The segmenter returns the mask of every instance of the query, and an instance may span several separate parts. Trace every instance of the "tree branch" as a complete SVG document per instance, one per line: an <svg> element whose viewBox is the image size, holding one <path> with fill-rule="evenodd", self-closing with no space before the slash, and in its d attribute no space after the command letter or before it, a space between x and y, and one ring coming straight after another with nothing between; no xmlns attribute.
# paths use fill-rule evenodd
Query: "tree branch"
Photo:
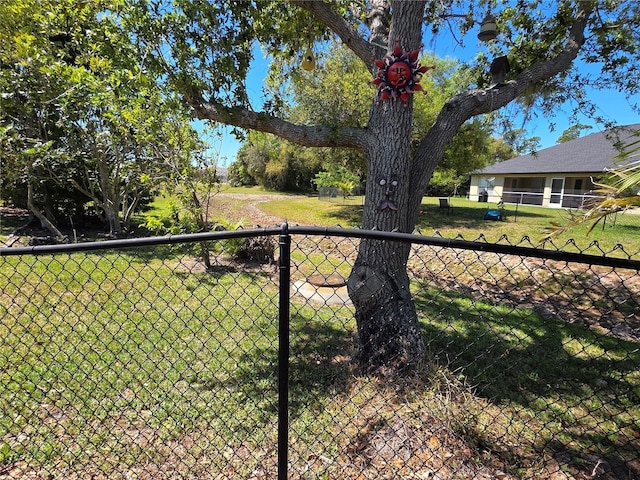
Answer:
<svg viewBox="0 0 640 480"><path fill-rule="evenodd" d="M322 1L296 0L289 0L289 2L309 12L318 20L334 32L349 49L364 62L368 70L373 73L378 69L375 67L374 58L381 58L386 54L386 49L379 45L370 43L361 38L357 30L352 27L343 17L339 15L331 8L329 4Z"/></svg>
<svg viewBox="0 0 640 480"><path fill-rule="evenodd" d="M348 127L310 126L298 125L263 112L255 112L243 107L227 107L213 101L208 102L192 97L184 98L191 106L197 118L204 120L209 120L234 126L241 128L270 133L302 146L311 147L336 147L353 148L362 150L366 147L368 134L367 130L362 128Z"/></svg>
<svg viewBox="0 0 640 480"><path fill-rule="evenodd" d="M32 181L33 176L29 173L27 181L27 208L36 216L43 226L44 226L55 236L58 241L62 242L66 241L66 238L60 231L44 214L35 204L33 192L33 188Z"/></svg>
<svg viewBox="0 0 640 480"><path fill-rule="evenodd" d="M414 167L417 174L414 178L414 194L421 196L428 183L433 172L447 145L466 121L475 116L492 112L505 106L528 91L535 85L568 69L576 58L585 41L585 31L589 17L593 12L593 2L580 2L580 6L570 30L563 50L552 59L534 64L504 85L482 90L476 89L456 95L446 102L429 132L419 144L414 157Z"/></svg>

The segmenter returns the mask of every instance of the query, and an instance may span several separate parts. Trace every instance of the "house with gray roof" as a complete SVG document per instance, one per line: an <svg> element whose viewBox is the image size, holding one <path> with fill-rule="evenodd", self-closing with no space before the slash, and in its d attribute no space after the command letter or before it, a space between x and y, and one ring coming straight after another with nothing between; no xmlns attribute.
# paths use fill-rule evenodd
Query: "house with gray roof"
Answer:
<svg viewBox="0 0 640 480"><path fill-rule="evenodd" d="M638 138L631 136L640 129L639 123L591 134L544 149L532 154L521 156L489 166L472 174L469 198L478 201L516 203L561 208L579 208L591 197L595 188L594 181L616 164L616 157L624 146Z"/></svg>

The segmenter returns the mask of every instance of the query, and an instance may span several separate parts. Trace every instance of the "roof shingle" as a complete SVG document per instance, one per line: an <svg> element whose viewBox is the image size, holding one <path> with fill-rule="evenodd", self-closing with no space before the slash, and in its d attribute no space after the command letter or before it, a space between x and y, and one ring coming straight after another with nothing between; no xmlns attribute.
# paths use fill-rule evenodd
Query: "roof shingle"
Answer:
<svg viewBox="0 0 640 480"><path fill-rule="evenodd" d="M631 138L633 133L640 130L640 123L638 123L591 134L541 150L535 153L521 156L483 168L472 173L476 175L535 174L558 173L602 173L616 161L615 156L620 153L620 148L637 137Z"/></svg>

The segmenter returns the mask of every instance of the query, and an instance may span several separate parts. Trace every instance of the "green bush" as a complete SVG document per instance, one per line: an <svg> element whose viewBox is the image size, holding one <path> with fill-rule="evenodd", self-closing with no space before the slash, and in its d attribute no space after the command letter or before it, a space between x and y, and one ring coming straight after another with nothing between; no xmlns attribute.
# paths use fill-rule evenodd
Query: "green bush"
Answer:
<svg viewBox="0 0 640 480"><path fill-rule="evenodd" d="M158 214L157 212L145 214L145 222L142 226L151 232L156 235L171 235L197 233L201 231L200 228L190 215L180 215L180 208L176 203L170 202L168 208L168 213Z"/></svg>
<svg viewBox="0 0 640 480"><path fill-rule="evenodd" d="M219 253L223 253L228 255L235 259L239 258L239 254L241 251L245 239L241 238L222 240L216 243L213 250ZM233 231L238 230L244 227L244 222L242 221L234 222L228 219L219 219L214 226L214 231Z"/></svg>

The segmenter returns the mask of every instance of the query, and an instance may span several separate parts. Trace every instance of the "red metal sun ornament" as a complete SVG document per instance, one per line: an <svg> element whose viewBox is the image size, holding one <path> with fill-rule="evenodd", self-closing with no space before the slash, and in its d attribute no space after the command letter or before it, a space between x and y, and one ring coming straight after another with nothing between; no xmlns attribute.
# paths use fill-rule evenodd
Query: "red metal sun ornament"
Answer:
<svg viewBox="0 0 640 480"><path fill-rule="evenodd" d="M400 99L406 108L410 95L415 92L423 90L419 82L422 76L427 70L435 68L434 66L423 66L419 65L418 60L420 49L409 52L404 52L400 46L399 40L396 40L396 44L393 52L382 60L376 60L375 63L379 70L372 83L375 84L380 92L380 102L391 98L392 100Z"/></svg>

